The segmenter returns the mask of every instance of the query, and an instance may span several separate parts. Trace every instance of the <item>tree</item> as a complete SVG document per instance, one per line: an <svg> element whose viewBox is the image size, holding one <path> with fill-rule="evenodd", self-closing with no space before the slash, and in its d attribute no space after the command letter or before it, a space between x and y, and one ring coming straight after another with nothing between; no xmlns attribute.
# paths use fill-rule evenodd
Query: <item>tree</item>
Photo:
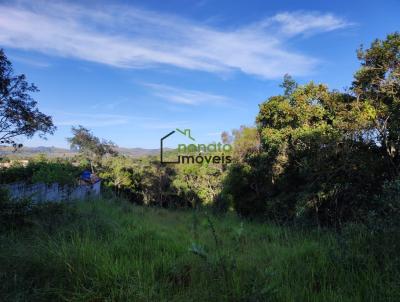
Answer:
<svg viewBox="0 0 400 302"><path fill-rule="evenodd" d="M371 206L368 197L377 193L387 176L385 165L381 162L382 154L378 151L379 143L369 134L369 128L375 114L373 106L368 102L362 102L350 92L330 91L326 85L311 83L299 86L286 75L282 86L285 90L283 95L273 96L260 105L260 110L256 120L257 128L242 128L234 133L234 163L230 168L224 182L224 195L240 214L250 216L264 214L271 219L282 221L303 219L321 225L333 225L340 227L344 221L354 219L359 213Z"/></svg>
<svg viewBox="0 0 400 302"><path fill-rule="evenodd" d="M99 175L104 181L106 185L114 189L118 197L122 195L126 198L128 198L133 201L139 203L143 202L143 198L141 195L141 182L143 178L140 172L140 168L133 159L122 155L117 156L105 158L102 162L102 169Z"/></svg>
<svg viewBox="0 0 400 302"><path fill-rule="evenodd" d="M260 140L258 130L254 127L248 127L243 125L238 129L231 130L234 138L233 143L233 157L235 161L242 161L252 155L257 154L260 149Z"/></svg>
<svg viewBox="0 0 400 302"><path fill-rule="evenodd" d="M228 133L230 132L224 131L221 134L221 140L223 144L231 144L233 140L233 136Z"/></svg>
<svg viewBox="0 0 400 302"><path fill-rule="evenodd" d="M384 172L377 149L366 133L365 128L372 116L369 104L358 103L355 97L345 92L330 91L326 85L310 83L297 87L290 95L272 97L260 106L260 112L256 119L261 138L263 152L266 160L271 162L270 170L272 187L269 204L280 207L280 203L291 204L286 215L311 218L318 225L334 224L339 227L343 221L354 218L358 211L369 204L365 200L369 194L376 193L382 183Z"/></svg>
<svg viewBox="0 0 400 302"><path fill-rule="evenodd" d="M52 122L52 118L39 111L37 107L37 102L29 94L39 91L36 86L27 82L25 75L15 75L11 63L7 58L3 50L0 48L0 144L10 144L15 147L19 147L14 140L18 136L25 136L30 138L37 132L41 138L48 134L53 134L56 129Z"/></svg>
<svg viewBox="0 0 400 302"><path fill-rule="evenodd" d="M186 206L190 206L194 208L198 205L201 204L205 205L213 203L221 190L221 183L223 176L222 166L214 164L190 164L188 165L178 165L177 170L173 182L173 187L176 191L178 196L181 196L186 203Z"/></svg>
<svg viewBox="0 0 400 302"><path fill-rule="evenodd" d="M283 83L279 86L282 88L284 88L284 96L290 96L298 86L297 82L288 74L285 74L284 77Z"/></svg>
<svg viewBox="0 0 400 302"><path fill-rule="evenodd" d="M388 35L385 40L375 40L369 49L365 50L361 47L358 51L358 57L361 62L361 68L356 72L352 87L352 90L355 94L358 101L370 107L372 117L370 125L366 130L375 136L374 138L381 147L386 159L390 164L392 173L394 177L400 175L400 33L396 32Z"/></svg>
<svg viewBox="0 0 400 302"><path fill-rule="evenodd" d="M169 166L165 166L149 158L149 160L143 164L141 172L141 183L144 200L144 204L155 204L161 207L165 207L171 204L171 191L172 177L175 173L174 169Z"/></svg>
<svg viewBox="0 0 400 302"><path fill-rule="evenodd" d="M101 164L102 157L109 155L117 155L117 151L115 149L115 145L113 142L105 140L101 140L97 137L93 135L90 131L82 126L72 127L73 137L67 139L70 144L72 150L76 150L86 159L90 162L91 166L92 172L94 172L95 168Z"/></svg>

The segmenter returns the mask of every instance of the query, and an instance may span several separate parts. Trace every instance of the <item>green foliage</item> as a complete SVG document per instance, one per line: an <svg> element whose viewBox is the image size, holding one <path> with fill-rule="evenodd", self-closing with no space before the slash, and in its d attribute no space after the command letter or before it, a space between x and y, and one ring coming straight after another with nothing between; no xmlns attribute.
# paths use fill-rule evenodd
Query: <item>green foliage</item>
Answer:
<svg viewBox="0 0 400 302"><path fill-rule="evenodd" d="M176 174L172 183L174 189L179 197L190 202L193 208L198 203L205 205L209 205L213 203L216 197L221 191L221 181L223 173L222 168L216 165L205 164L201 165L194 164L190 165L183 165L177 168Z"/></svg>
<svg viewBox="0 0 400 302"><path fill-rule="evenodd" d="M224 188L223 195L226 203L227 202L231 201L235 210L241 215L246 216L258 216L265 211L265 204L262 193L265 193L265 188L260 186L261 180L258 176L260 176L264 179L262 175L256 175L248 164L232 164L229 169L229 173L224 181Z"/></svg>
<svg viewBox="0 0 400 302"><path fill-rule="evenodd" d="M243 221L231 215L215 217L198 210L198 237L193 245L192 213L188 211L175 211L134 206L118 201L89 201L60 209L36 208L44 214L32 217L32 228L18 228L11 232L2 232L0 244L0 294L5 301L173 301L360 301L398 301L400 297L398 282L398 253L380 257L374 253L374 244L365 230L350 226L343 229L343 237L331 232L304 231L253 222ZM42 221L53 212L62 223L56 223L54 228L48 228L48 221Z"/></svg>
<svg viewBox="0 0 400 302"><path fill-rule="evenodd" d="M223 165L203 164L189 164L172 166L168 165L162 165L157 161L150 158L135 159L123 156L105 158L99 168L99 176L104 180L104 184L112 189L118 196L126 198L138 204L154 205L158 205L162 207L194 207L199 204L209 205L213 203L221 190L223 174Z"/></svg>
<svg viewBox="0 0 400 302"><path fill-rule="evenodd" d="M0 202L1 204L5 203L9 201L9 194L8 190L7 190L4 188L0 187Z"/></svg>
<svg viewBox="0 0 400 302"><path fill-rule="evenodd" d="M19 136L25 136L31 138L36 132L42 137L46 134L53 134L56 128L53 124L51 117L44 114L38 110L36 101L31 97L31 93L37 92L38 88L33 84L28 83L25 75L15 75L12 65L2 49L0 49L0 144L12 145L17 148L23 145L15 143L14 139Z"/></svg>
<svg viewBox="0 0 400 302"><path fill-rule="evenodd" d="M294 79L288 74L285 74L284 76L283 83L279 86L283 88L284 88L284 95L286 96L290 96L298 86L298 85Z"/></svg>
<svg viewBox="0 0 400 302"><path fill-rule="evenodd" d="M0 188L0 297L7 301L340 301L399 301L400 237L400 35L395 33L382 40L377 40L366 50L360 49L358 54L361 64L350 90L343 92L331 90L324 84L308 83L299 86L288 74L284 76L283 95L273 96L260 105L255 127L242 126L237 130L222 133L222 141L234 145L232 165L214 164L162 165L153 157L134 159L114 154L112 143L100 140L83 127L73 128L74 136L68 141L79 150L81 164L95 167L107 187L117 196L139 204L160 206L143 208L119 200L88 202L71 205L60 203L33 205L27 200L19 202L10 200L6 191ZM81 170L66 161L50 161L40 156L24 167L16 165L0 171L1 183L19 181L72 183ZM279 223L281 227L254 221L245 221L229 212L232 208L239 216L263 218ZM228 213L210 216L203 208L209 205ZM172 151L166 156L173 158L177 152ZM335 227L340 231L336 232L324 226ZM162 207L175 208L166 212Z"/></svg>
<svg viewBox="0 0 400 302"><path fill-rule="evenodd" d="M232 144L234 149L231 153L233 163L229 166L225 164L209 164L161 165L155 157L136 159L116 155L112 143L98 138L82 126L72 128L73 136L69 140L71 147L80 150L79 161L81 165L92 166L104 180L104 184L118 196L139 204L176 208L187 207L196 208L200 205L213 205L214 209L222 210L235 209L241 216L265 218L276 222L326 226L333 226L340 229L348 222L368 222L390 214L395 222L396 211L387 206L392 195L397 193L387 186L400 176L400 83L399 72L400 35L394 32L384 40L376 40L368 50L361 49L357 53L362 65L355 75L351 90L341 92L329 89L326 85L310 82L300 86L287 74L284 78L282 95L272 96L260 105L255 127L242 126L230 133L224 131L221 136L223 142ZM5 170L0 170L1 181L5 183L15 181L72 183L80 171L68 163L37 158L25 168L16 166ZM166 158L175 158L176 150L166 153Z"/></svg>
<svg viewBox="0 0 400 302"><path fill-rule="evenodd" d="M103 180L103 184L112 188L113 188L117 196L122 196L131 200L137 203L143 203L143 197L141 193L141 182L143 181L142 174L139 167L138 162L136 162L130 158L123 156L117 156L115 157L110 157L103 160L101 167L101 171L99 175Z"/></svg>
<svg viewBox="0 0 400 302"><path fill-rule="evenodd" d="M73 165L69 161L57 159L55 160L49 160L43 157L38 157L30 161L26 167L23 166L17 162L17 163L9 168L0 169L0 183L11 183L15 182L36 183L44 183L49 184L54 183L58 183L62 185L71 185L76 184L77 180L82 169L81 167L77 167Z"/></svg>
<svg viewBox="0 0 400 302"><path fill-rule="evenodd" d="M81 161L87 161L90 163L93 173L96 166L97 168L101 163L102 158L106 156L113 156L117 155L117 151L115 151L115 145L112 141L102 140L92 134L89 129L87 129L82 126L77 127L72 127L73 136L67 139L70 144L71 149L79 151L81 159Z"/></svg>
<svg viewBox="0 0 400 302"><path fill-rule="evenodd" d="M17 182L21 181L25 181L29 182L33 174L34 168L33 170L33 165L29 165L25 167L18 163L14 163L10 168L0 168L0 183L4 184L9 183Z"/></svg>
<svg viewBox="0 0 400 302"><path fill-rule="evenodd" d="M232 131L233 137L233 158L235 162L242 162L260 151L260 141L259 134L256 128L252 127L241 126L237 131L236 129Z"/></svg>
<svg viewBox="0 0 400 302"><path fill-rule="evenodd" d="M273 96L261 104L256 123L261 148L242 148L251 144L239 136L235 137L234 145L239 146L239 151L235 165L231 166L225 181L224 196L228 196L237 211L242 214L252 216L257 213L274 220L341 227L345 221L365 221L366 217L384 205L372 201L371 196L379 194L385 181L390 181L399 176L400 158L399 122L400 118L400 90L399 65L400 42L399 33L388 35L385 41L376 40L368 50L360 50L361 69L356 73L351 91L346 92L330 91L326 85L311 82L300 86L286 75L282 86L285 90L283 95ZM249 139L254 143L258 138Z"/></svg>
<svg viewBox="0 0 400 302"><path fill-rule="evenodd" d="M51 163L41 163L36 164L32 178L32 183L44 183L48 184L57 183L64 185L66 184L71 185L76 184L78 178L81 171L79 168L75 167L68 163L58 162Z"/></svg>
<svg viewBox="0 0 400 302"><path fill-rule="evenodd" d="M388 181L384 183L381 193L375 196L373 200L374 206L374 210L368 213L368 224L375 232L384 233L392 233L392 237L396 232L398 236L400 233L400 178L399 178L392 181Z"/></svg>
<svg viewBox="0 0 400 302"><path fill-rule="evenodd" d="M25 225L29 223L29 217L31 210L31 203L28 199L22 200L18 202L15 201L10 198L7 190L0 187L0 230L7 230L17 228Z"/></svg>
<svg viewBox="0 0 400 302"><path fill-rule="evenodd" d="M371 132L379 143L384 154L392 175L399 175L400 171L400 139L399 135L400 129L400 34L398 32L388 35L385 40L375 40L369 49L363 50L361 47L358 52L358 57L361 62L361 68L357 71L352 87L352 89L362 103L369 106L371 114L370 122L367 129Z"/></svg>
<svg viewBox="0 0 400 302"><path fill-rule="evenodd" d="M385 176L384 167L377 162L379 155L378 147L367 137L363 135L363 130L367 108L357 104L357 100L348 94L329 91L325 85L310 83L295 89L291 95L274 97L260 106L260 112L257 118L257 126L261 136L262 150L266 161L270 163L265 172L271 176L269 184L271 188L269 196L265 196L268 208L273 211L276 206L286 211L286 219L307 219L316 224L340 226L344 221L355 218L357 212L365 203L365 196L376 193ZM376 174L369 173L373 167ZM254 166L255 172L259 166Z"/></svg>

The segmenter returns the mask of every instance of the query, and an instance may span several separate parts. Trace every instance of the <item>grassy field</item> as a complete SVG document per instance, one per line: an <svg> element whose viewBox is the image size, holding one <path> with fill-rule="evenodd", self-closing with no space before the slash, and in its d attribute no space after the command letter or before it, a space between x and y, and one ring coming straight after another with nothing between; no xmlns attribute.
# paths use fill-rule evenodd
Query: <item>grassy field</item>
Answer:
<svg viewBox="0 0 400 302"><path fill-rule="evenodd" d="M362 230L351 228L340 235L327 231L304 231L254 222L243 221L233 215L221 216L210 215L203 211L178 211L133 206L120 201L92 201L66 207L50 205L35 210L21 226L1 230L0 239L0 301L297 301L400 301L400 289L398 278L398 263L383 253L376 256Z"/></svg>

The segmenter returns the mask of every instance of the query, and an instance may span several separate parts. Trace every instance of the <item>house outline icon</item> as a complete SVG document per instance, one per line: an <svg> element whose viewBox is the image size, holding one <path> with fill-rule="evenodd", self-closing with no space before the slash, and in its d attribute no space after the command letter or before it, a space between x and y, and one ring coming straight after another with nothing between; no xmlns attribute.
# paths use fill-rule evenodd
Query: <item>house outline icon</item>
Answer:
<svg viewBox="0 0 400 302"><path fill-rule="evenodd" d="M183 130L176 128L177 129L170 132L166 135L160 139L160 160L161 164L165 164L169 163L170 164L174 164L179 163L179 160L173 161L164 161L163 158L163 141L172 135L176 132L178 132L182 134L184 136L188 138L193 141L195 141L195 140L191 135L191 130L189 129L185 129Z"/></svg>

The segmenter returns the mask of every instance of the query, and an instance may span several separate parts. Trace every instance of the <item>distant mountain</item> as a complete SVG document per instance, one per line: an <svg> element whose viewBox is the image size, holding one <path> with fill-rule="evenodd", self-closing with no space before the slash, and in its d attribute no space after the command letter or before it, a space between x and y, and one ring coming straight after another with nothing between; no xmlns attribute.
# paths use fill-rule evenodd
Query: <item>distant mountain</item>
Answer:
<svg viewBox="0 0 400 302"><path fill-rule="evenodd" d="M73 156L77 154L77 152L72 150L62 148L54 147L46 147L42 146L36 147L23 147L15 152L12 147L4 146L0 146L0 156L11 155L22 157L30 157L39 154L45 154L49 157L68 157ZM158 155L160 151L157 149L133 148L116 147L116 150L121 154L128 156L135 157L139 157L153 155Z"/></svg>
<svg viewBox="0 0 400 302"><path fill-rule="evenodd" d="M46 147L42 146L36 147L23 147L15 151L13 147L5 146L0 146L0 155L4 156L5 155L10 155L22 157L28 157L33 156L39 154L45 154L50 157L68 157L77 154L76 152L67 149L55 147Z"/></svg>
<svg viewBox="0 0 400 302"><path fill-rule="evenodd" d="M159 155L160 150L159 149L155 149L135 148L131 148L117 147L116 150L121 154L133 157L139 157L151 155Z"/></svg>

